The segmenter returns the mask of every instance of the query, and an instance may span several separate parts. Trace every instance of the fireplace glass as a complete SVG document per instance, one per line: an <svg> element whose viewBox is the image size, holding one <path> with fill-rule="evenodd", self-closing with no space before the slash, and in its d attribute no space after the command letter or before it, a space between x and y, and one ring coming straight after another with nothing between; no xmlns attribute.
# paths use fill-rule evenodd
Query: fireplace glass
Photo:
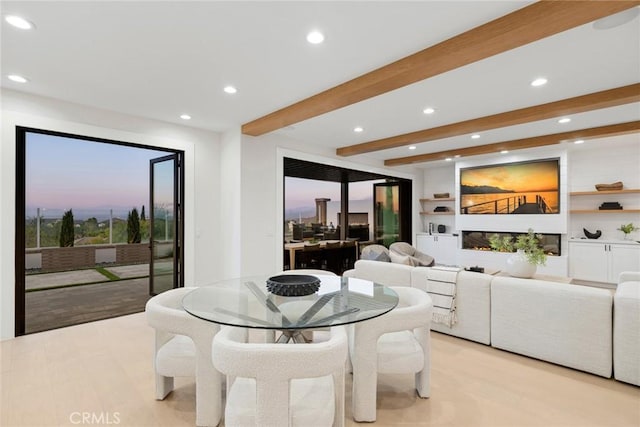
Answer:
<svg viewBox="0 0 640 427"><path fill-rule="evenodd" d="M498 234L501 238L505 236L511 236L515 239L518 235L527 233L518 233L487 231L462 231L462 249L490 251L491 249L489 241L490 237L495 234ZM560 234L535 233L542 236L541 244L547 255L554 256L560 256L561 254Z"/></svg>

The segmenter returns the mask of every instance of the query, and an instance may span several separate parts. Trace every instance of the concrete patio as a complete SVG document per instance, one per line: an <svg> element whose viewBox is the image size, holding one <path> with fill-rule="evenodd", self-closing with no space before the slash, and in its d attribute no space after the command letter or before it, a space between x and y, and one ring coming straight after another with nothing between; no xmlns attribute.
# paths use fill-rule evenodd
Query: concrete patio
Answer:
<svg viewBox="0 0 640 427"><path fill-rule="evenodd" d="M25 293L26 317L26 334L130 314L143 311L149 296L148 264L135 264L137 265L107 267L104 269L122 280L111 280L94 269L77 270L73 271L30 275L26 275L26 289L31 291ZM65 285L75 286L57 287Z"/></svg>

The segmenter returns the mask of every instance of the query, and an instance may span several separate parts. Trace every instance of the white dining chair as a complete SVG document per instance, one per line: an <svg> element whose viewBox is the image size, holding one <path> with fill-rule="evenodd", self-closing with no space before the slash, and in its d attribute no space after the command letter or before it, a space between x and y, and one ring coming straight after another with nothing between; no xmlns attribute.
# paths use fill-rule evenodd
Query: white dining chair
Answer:
<svg viewBox="0 0 640 427"><path fill-rule="evenodd" d="M322 275L326 275L337 276L334 272L328 270L314 269L297 269L293 270L285 270L279 273L281 275L315 275L313 276Z"/></svg>
<svg viewBox="0 0 640 427"><path fill-rule="evenodd" d="M149 299L145 309L148 324L155 329L154 367L156 379L156 400L163 400L174 388L174 377L189 376L195 377L196 387L196 425L201 426L218 426L222 416L222 376L213 366L211 359L211 344L215 335L219 330L219 325L195 317L182 309L182 298L195 288L186 287L168 290Z"/></svg>
<svg viewBox="0 0 640 427"><path fill-rule="evenodd" d="M353 376L352 403L353 420L360 422L374 422L376 418L377 386L378 373L391 374L415 374L415 387L419 396L427 399L430 395L430 321L432 309L432 302L430 296L421 290L408 287L390 287L398 294L399 300L398 306L382 316L350 325L350 352Z"/></svg>
<svg viewBox="0 0 640 427"><path fill-rule="evenodd" d="M348 350L347 337L344 327L333 327L330 340L318 343L298 344L246 343L246 328L223 327L213 340L213 362L216 368L227 376L227 387L224 423L226 427L243 426L304 426L344 426L344 390L345 360Z"/></svg>

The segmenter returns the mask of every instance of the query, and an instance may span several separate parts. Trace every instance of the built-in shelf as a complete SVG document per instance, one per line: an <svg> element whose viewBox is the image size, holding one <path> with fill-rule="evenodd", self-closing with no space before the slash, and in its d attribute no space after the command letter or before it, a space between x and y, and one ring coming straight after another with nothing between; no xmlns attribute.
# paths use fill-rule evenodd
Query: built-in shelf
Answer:
<svg viewBox="0 0 640 427"><path fill-rule="evenodd" d="M452 211L448 211L444 212L420 212L421 215L454 215L454 212Z"/></svg>
<svg viewBox="0 0 640 427"><path fill-rule="evenodd" d="M570 210L570 213L574 214L591 213L603 214L616 213L640 213L640 209L607 209L599 210L601 209L598 209L594 210Z"/></svg>
<svg viewBox="0 0 640 427"><path fill-rule="evenodd" d="M451 198L423 198L419 199L421 203L422 202L428 202L447 201L455 201L455 198Z"/></svg>
<svg viewBox="0 0 640 427"><path fill-rule="evenodd" d="M571 192L568 194L571 196L583 196L598 195L617 194L621 194L640 193L640 189L621 189L623 190L601 191L593 191Z"/></svg>
<svg viewBox="0 0 640 427"><path fill-rule="evenodd" d="M629 194L640 193L640 189L624 189L620 190L600 191L592 191L570 192L569 195L572 196L591 196L614 195L622 195ZM598 214L631 213L640 213L640 209L593 209L576 209L568 211L572 214Z"/></svg>
<svg viewBox="0 0 640 427"><path fill-rule="evenodd" d="M451 202L457 200L453 197L446 198L419 198L420 203L446 202ZM420 212L421 215L453 215L456 213L452 210L450 211L435 212L425 211ZM423 209L425 208L423 205Z"/></svg>

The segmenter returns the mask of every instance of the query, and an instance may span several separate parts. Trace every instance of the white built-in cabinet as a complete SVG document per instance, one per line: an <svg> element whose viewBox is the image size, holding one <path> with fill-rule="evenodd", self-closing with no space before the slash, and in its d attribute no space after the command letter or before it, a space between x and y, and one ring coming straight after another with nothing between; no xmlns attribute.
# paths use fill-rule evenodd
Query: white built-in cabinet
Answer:
<svg viewBox="0 0 640 427"><path fill-rule="evenodd" d="M458 239L456 235L440 234L424 234L420 233L417 236L416 248L420 251L434 257L436 264L453 265L457 265Z"/></svg>
<svg viewBox="0 0 640 427"><path fill-rule="evenodd" d="M640 271L640 244L636 242L584 240L569 240L569 275L575 279L608 283L617 283L620 272L625 271Z"/></svg>

